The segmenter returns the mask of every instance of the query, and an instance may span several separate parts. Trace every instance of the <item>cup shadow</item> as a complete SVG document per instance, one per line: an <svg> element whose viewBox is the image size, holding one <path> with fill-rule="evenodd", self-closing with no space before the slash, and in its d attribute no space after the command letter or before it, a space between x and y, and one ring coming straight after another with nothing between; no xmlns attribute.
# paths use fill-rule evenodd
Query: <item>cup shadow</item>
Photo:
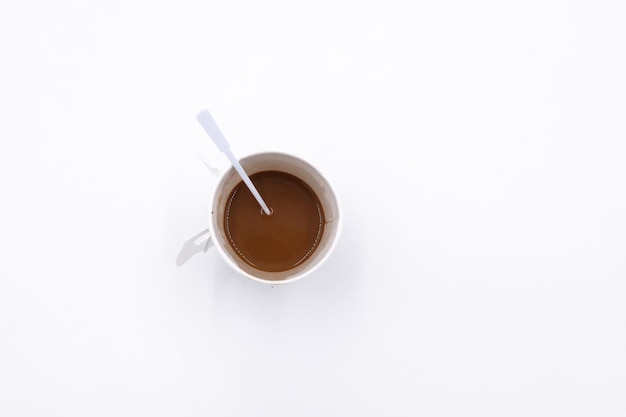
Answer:
<svg viewBox="0 0 626 417"><path fill-rule="evenodd" d="M206 253L209 248L213 246L213 242L210 236L210 229L206 229L184 242L176 260L176 265L180 267L186 263L195 255L199 253Z"/></svg>

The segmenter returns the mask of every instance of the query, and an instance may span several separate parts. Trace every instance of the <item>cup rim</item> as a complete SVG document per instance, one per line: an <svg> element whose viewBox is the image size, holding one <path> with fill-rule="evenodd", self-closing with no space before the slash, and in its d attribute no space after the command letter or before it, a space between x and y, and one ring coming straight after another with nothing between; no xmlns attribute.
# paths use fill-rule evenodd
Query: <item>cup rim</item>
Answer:
<svg viewBox="0 0 626 417"><path fill-rule="evenodd" d="M211 194L211 200L209 214L209 228L211 236L216 244L214 245L221 257L231 268L240 274L254 281L271 285L283 285L297 281L309 275L315 271L323 264L334 251L342 231L343 223L341 219L342 215L342 210L341 203L334 188L323 173L314 165L307 161L295 155L286 152L264 151L244 155L240 160L267 155L276 155L283 156L297 160L311 167L320 177L324 179L334 199L337 210L337 221L335 234L326 253L311 267L292 277L279 280L267 280L253 275L238 266L228 253L215 241L216 231L213 224L213 212L215 203L218 197L217 193L227 174L235 169L231 166L223 170L219 175L215 183L214 188Z"/></svg>

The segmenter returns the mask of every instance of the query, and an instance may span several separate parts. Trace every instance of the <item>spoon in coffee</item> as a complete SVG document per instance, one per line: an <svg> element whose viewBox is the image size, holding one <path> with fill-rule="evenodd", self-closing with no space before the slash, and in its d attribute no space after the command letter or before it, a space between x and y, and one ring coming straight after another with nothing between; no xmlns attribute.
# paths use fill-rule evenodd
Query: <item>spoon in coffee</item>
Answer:
<svg viewBox="0 0 626 417"><path fill-rule="evenodd" d="M217 124L208 110L203 110L196 115L198 121L222 153L223 153L227 156L231 163L253 195L263 210L264 214L269 215L273 212L271 210L267 205L237 159L230 150L230 146L227 140L219 128Z"/></svg>

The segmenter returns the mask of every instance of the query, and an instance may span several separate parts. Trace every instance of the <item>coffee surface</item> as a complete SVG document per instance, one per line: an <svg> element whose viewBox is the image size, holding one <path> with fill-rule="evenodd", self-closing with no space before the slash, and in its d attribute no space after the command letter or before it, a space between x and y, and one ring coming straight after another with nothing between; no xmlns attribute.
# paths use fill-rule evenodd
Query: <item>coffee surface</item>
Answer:
<svg viewBox="0 0 626 417"><path fill-rule="evenodd" d="M267 204L273 210L271 215L263 214L258 203L242 181L233 189L229 197L224 217L224 228L230 244L237 254L246 262L256 268L264 271L275 272L288 270L300 264L310 257L318 245L324 231L324 214L318 197L306 183L293 175L278 171L263 171L249 176Z"/></svg>

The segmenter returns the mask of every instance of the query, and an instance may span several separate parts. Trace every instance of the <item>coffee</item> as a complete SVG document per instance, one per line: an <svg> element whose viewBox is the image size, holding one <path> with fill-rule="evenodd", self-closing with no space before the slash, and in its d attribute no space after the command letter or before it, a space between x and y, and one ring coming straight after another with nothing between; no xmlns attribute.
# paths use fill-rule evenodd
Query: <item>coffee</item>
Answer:
<svg viewBox="0 0 626 417"><path fill-rule="evenodd" d="M274 272L289 270L303 263L310 257L317 247L323 234L325 221L324 214L319 198L307 184L296 176L280 171L262 171L249 176L272 212L269 216L264 214L256 200L242 181L238 183L230 193L224 214L224 230L231 246L241 259L255 268L263 271Z"/></svg>

